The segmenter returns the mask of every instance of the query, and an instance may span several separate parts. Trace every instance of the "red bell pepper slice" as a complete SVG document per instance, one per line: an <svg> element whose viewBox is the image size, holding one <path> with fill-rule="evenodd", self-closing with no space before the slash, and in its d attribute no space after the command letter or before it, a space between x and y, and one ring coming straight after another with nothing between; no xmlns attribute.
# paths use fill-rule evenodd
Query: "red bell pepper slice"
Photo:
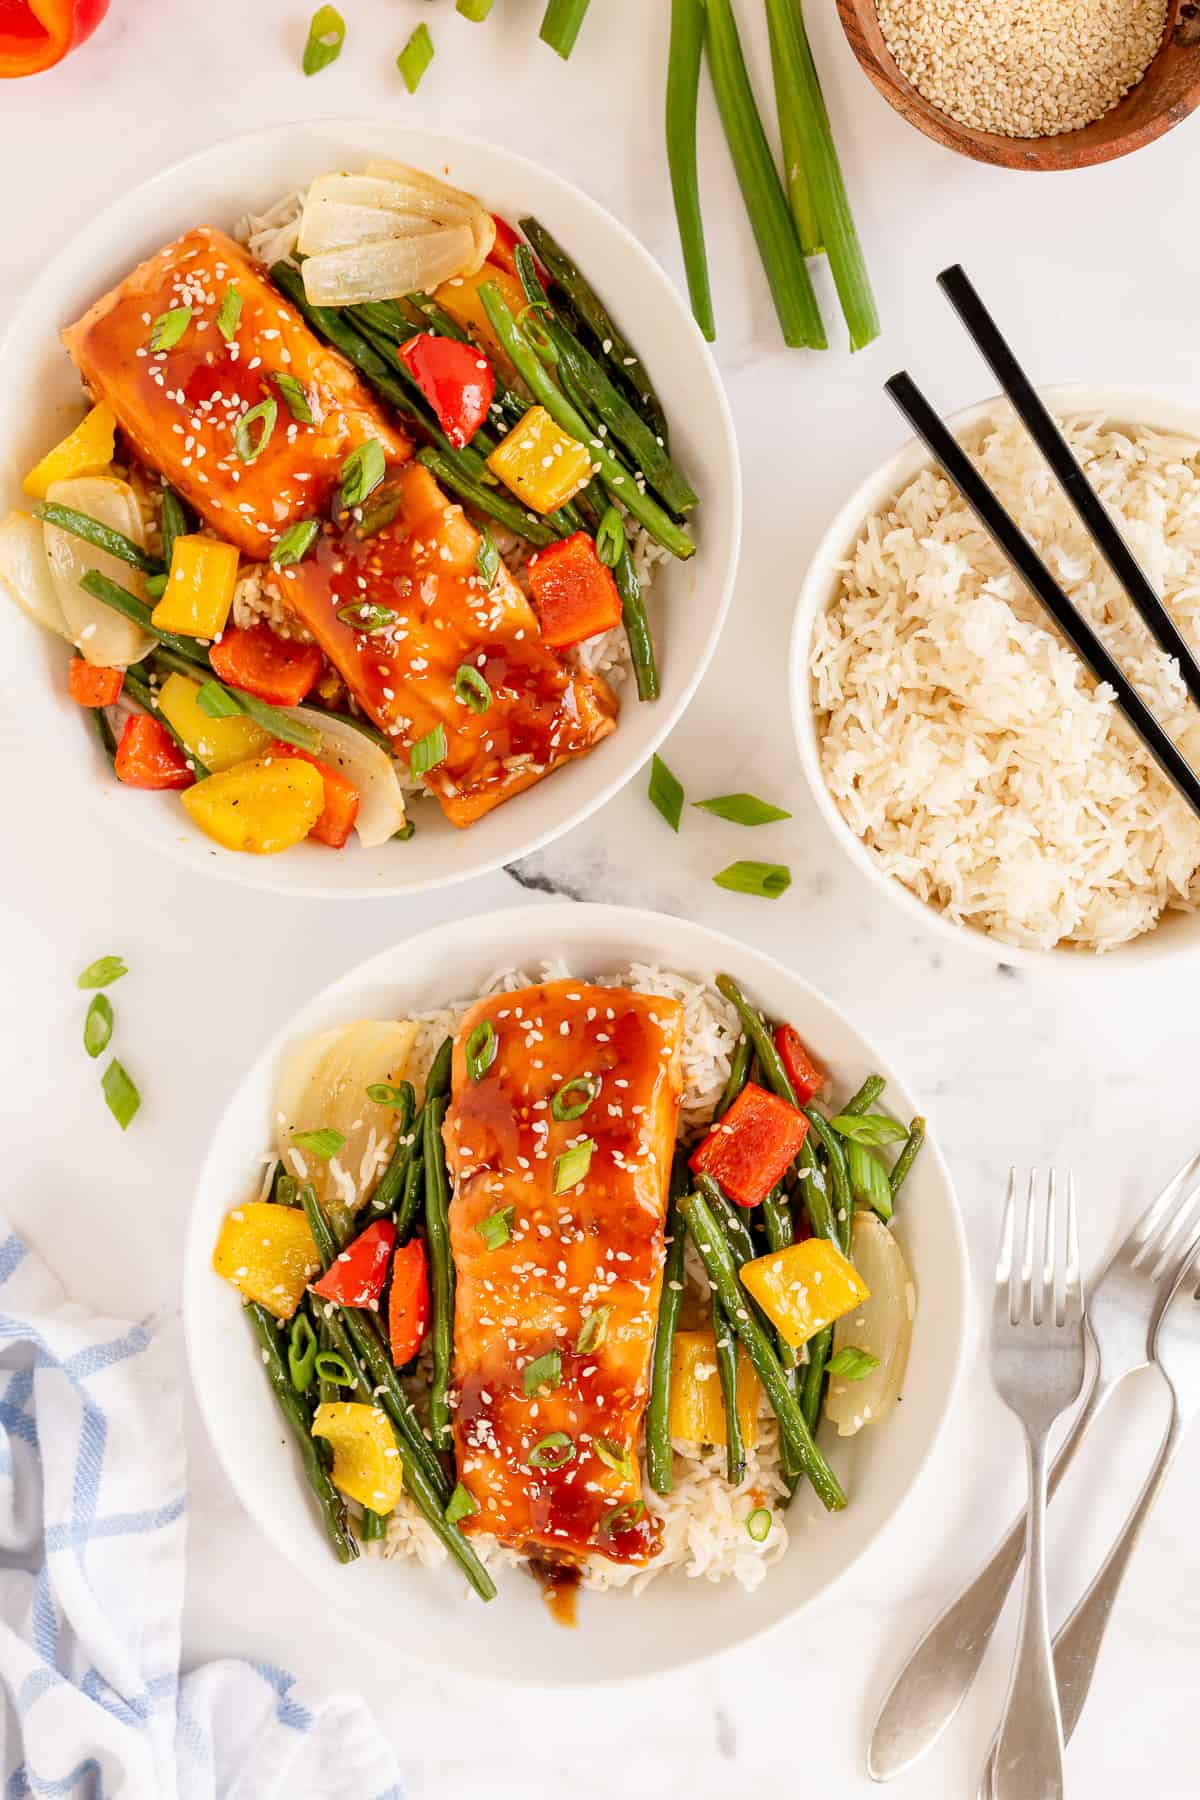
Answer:
<svg viewBox="0 0 1200 1800"><path fill-rule="evenodd" d="M39 72L54 66L93 32L108 10L108 0L0 0L0 78L14 78Z"/></svg>
<svg viewBox="0 0 1200 1800"><path fill-rule="evenodd" d="M728 1197L741 1207L750 1207L759 1203L780 1180L800 1150L810 1122L784 1099L750 1082L693 1153L689 1165L693 1173L705 1173L714 1178Z"/></svg>
<svg viewBox="0 0 1200 1800"><path fill-rule="evenodd" d="M456 449L464 448L485 421L494 396L495 378L489 361L477 346L425 332L398 346L397 355L432 408L445 435Z"/></svg>
<svg viewBox="0 0 1200 1800"><path fill-rule="evenodd" d="M608 630L620 622L622 614L620 597L610 570L599 559L593 538L581 530L535 553L526 563L526 572L544 643L554 648L565 648Z"/></svg>
<svg viewBox="0 0 1200 1800"><path fill-rule="evenodd" d="M382 1219L370 1225L337 1256L319 1282L313 1284L312 1291L320 1297L344 1306L376 1308L384 1287L395 1239L395 1229L390 1220Z"/></svg>
<svg viewBox="0 0 1200 1800"><path fill-rule="evenodd" d="M498 215L491 214L495 230L495 239L487 259L512 274L516 276L515 250L522 241L520 234L504 219Z"/></svg>
<svg viewBox="0 0 1200 1800"><path fill-rule="evenodd" d="M268 746L268 755L284 758L296 758L311 763L321 773L325 792L324 808L309 832L308 836L333 848L344 848L356 821L360 802L359 791L347 777L311 753L277 739Z"/></svg>
<svg viewBox="0 0 1200 1800"><path fill-rule="evenodd" d="M148 790L184 789L194 784L195 775L162 721L147 714L138 714L127 717L115 757L115 769L119 780L127 786Z"/></svg>
<svg viewBox="0 0 1200 1800"><path fill-rule="evenodd" d="M317 681L323 669L323 655L315 644L280 638L263 622L248 628L230 627L210 649L210 660L214 671L222 681L275 705L288 706L301 704Z"/></svg>
<svg viewBox="0 0 1200 1800"><path fill-rule="evenodd" d="M123 670L91 665L79 656L70 662L68 684L70 697L80 706L93 709L106 707L115 703L122 690L124 675Z"/></svg>
<svg viewBox="0 0 1200 1800"><path fill-rule="evenodd" d="M805 1104L826 1084L826 1074L813 1060L798 1033L789 1024L780 1024L774 1030L774 1044L801 1105Z"/></svg>
<svg viewBox="0 0 1200 1800"><path fill-rule="evenodd" d="M411 1361L419 1352L427 1331L430 1312L430 1294L425 1247L420 1238L414 1238L396 1249L392 1267L392 1282L389 1300L389 1337L393 1363L399 1368Z"/></svg>

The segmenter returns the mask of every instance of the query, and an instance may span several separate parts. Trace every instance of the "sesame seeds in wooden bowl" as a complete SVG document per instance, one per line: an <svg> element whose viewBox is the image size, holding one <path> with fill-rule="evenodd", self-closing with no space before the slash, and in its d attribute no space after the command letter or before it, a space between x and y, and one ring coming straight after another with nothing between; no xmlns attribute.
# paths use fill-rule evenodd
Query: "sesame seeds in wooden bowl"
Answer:
<svg viewBox="0 0 1200 1800"><path fill-rule="evenodd" d="M936 142L980 161L1018 169L1061 170L1093 165L1123 156L1162 135L1200 105L1200 3L1196 0L1096 0L1084 7L1075 0L836 0L843 26L858 60L877 89L903 117Z"/></svg>

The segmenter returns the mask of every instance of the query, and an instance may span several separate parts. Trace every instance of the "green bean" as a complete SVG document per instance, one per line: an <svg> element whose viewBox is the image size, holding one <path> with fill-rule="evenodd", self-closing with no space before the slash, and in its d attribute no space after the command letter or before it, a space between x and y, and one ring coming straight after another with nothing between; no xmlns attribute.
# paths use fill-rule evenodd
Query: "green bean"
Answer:
<svg viewBox="0 0 1200 1800"><path fill-rule="evenodd" d="M194 666L191 671L194 676L195 666L210 673L211 667L207 649L197 641L158 629L151 621L150 608L126 589L94 569L86 572L79 584L87 593L110 607L170 648Z"/></svg>
<svg viewBox="0 0 1200 1800"><path fill-rule="evenodd" d="M361 1522L360 1535L363 1543L384 1541L387 1535L386 1518L369 1509L364 1509Z"/></svg>
<svg viewBox="0 0 1200 1800"><path fill-rule="evenodd" d="M811 1431L815 1433L820 1417L827 1365L832 1345L833 1326L826 1326L808 1341L808 1361L804 1368L801 1406L805 1421Z"/></svg>
<svg viewBox="0 0 1200 1800"><path fill-rule="evenodd" d="M791 1245L794 1239L794 1223L789 1203L781 1187L777 1186L764 1199L760 1208L768 1247L771 1252L781 1251ZM797 1366L797 1352L781 1334L776 1333L780 1359L786 1370Z"/></svg>
<svg viewBox="0 0 1200 1800"><path fill-rule="evenodd" d="M652 701L659 697L660 683L653 640L632 553L626 540L612 572L622 604L622 621L629 647L639 702ZM579 497L585 515L573 529L586 525L594 537L607 505L606 491L593 479ZM574 507L563 508L564 513L574 512Z"/></svg>
<svg viewBox="0 0 1200 1800"><path fill-rule="evenodd" d="M714 1113L714 1120L718 1120L727 1112L744 1088L748 1079L753 1052L749 1037L743 1030L732 1056L728 1078Z"/></svg>
<svg viewBox="0 0 1200 1800"><path fill-rule="evenodd" d="M74 508L54 502L46 501L34 508L34 514L46 524L56 527L113 556L146 574L162 574L164 565L159 559L149 555L137 544L123 533Z"/></svg>
<svg viewBox="0 0 1200 1800"><path fill-rule="evenodd" d="M311 1433L308 1409L293 1388L280 1344L277 1320L258 1303L249 1303L245 1310L261 1346L262 1360L277 1402L299 1450L306 1480L318 1503L326 1531L339 1562L348 1564L359 1555L358 1547L348 1527L345 1503L329 1478Z"/></svg>
<svg viewBox="0 0 1200 1800"><path fill-rule="evenodd" d="M651 1367L650 1395L647 1408L645 1432L647 1465L651 1486L659 1495L672 1492L673 1468L670 1427L670 1403L672 1348L683 1297L686 1230L678 1202L687 1182L686 1162L679 1153L673 1164L665 1229L666 1253Z"/></svg>
<svg viewBox="0 0 1200 1800"><path fill-rule="evenodd" d="M672 0L666 96L666 145L675 214L684 261L692 313L706 341L713 342L716 335L697 170L697 116L699 79L704 40L705 16L703 0Z"/></svg>
<svg viewBox="0 0 1200 1800"><path fill-rule="evenodd" d="M826 1154L832 1186L830 1201L834 1223L833 1240L845 1255L849 1255L853 1213L853 1201L844 1150L841 1141L821 1112L811 1103L801 1108L817 1135Z"/></svg>
<svg viewBox="0 0 1200 1800"><path fill-rule="evenodd" d="M426 1103L424 1124L425 1202L426 1241L429 1256L431 1281L433 1369L430 1404L430 1427L435 1448L449 1450L453 1442L448 1398L453 1347L454 1297L454 1268L450 1250L448 1215L449 1192L441 1130L448 1102L440 1096Z"/></svg>
<svg viewBox="0 0 1200 1800"><path fill-rule="evenodd" d="M414 1147L406 1169L403 1193L396 1214L396 1226L398 1242L405 1242L411 1234L418 1213L423 1211L424 1201L424 1158L421 1150L425 1113L423 1107L414 1124Z"/></svg>
<svg viewBox="0 0 1200 1800"><path fill-rule="evenodd" d="M441 1043L431 1063L426 1076L423 1099L426 1106L432 1100L451 1095L454 1039L448 1035Z"/></svg>
<svg viewBox="0 0 1200 1800"><path fill-rule="evenodd" d="M222 693L231 708L251 718L273 737L315 754L321 750L321 738L317 729L295 718L289 713L240 688L233 688L209 673L206 679ZM198 670L172 648L159 646L150 657L156 667L175 668L194 681Z"/></svg>
<svg viewBox="0 0 1200 1800"><path fill-rule="evenodd" d="M711 1296L711 1321L714 1337L717 1367L725 1413L726 1429L726 1478L729 1485L736 1487L744 1478L746 1466L745 1449L738 1406L738 1376L739 1342L715 1291Z"/></svg>
<svg viewBox="0 0 1200 1800"><path fill-rule="evenodd" d="M425 447L418 452L417 460L434 474L443 485L477 511L492 519L537 548L545 548L556 541L556 533L543 521L530 514L518 501L507 493L485 485L469 475L453 460L436 449Z"/></svg>
<svg viewBox="0 0 1200 1800"><path fill-rule="evenodd" d="M124 690L148 713L160 722L184 757L198 781L209 777L210 771L194 751L183 739L159 708L156 694L131 666L125 672Z"/></svg>
<svg viewBox="0 0 1200 1800"><path fill-rule="evenodd" d="M926 1121L919 1116L911 1120L908 1136L890 1173L889 1179L893 1200L909 1173L924 1140L926 1129Z"/></svg>
<svg viewBox="0 0 1200 1800"><path fill-rule="evenodd" d="M873 1074L867 1078L855 1095L840 1110L843 1115L847 1114L857 1116L867 1113L883 1091L886 1084L883 1078Z"/></svg>
<svg viewBox="0 0 1200 1800"><path fill-rule="evenodd" d="M745 1211L735 1206L724 1193L715 1179L707 1173L702 1173L695 1180L707 1203L721 1224L738 1268L755 1259L756 1252Z"/></svg>
<svg viewBox="0 0 1200 1800"><path fill-rule="evenodd" d="M797 1159L797 1167L804 1206L813 1234L838 1242L838 1233L829 1192L830 1184L817 1156L812 1140L814 1135L810 1132L806 1136Z"/></svg>
<svg viewBox="0 0 1200 1800"><path fill-rule="evenodd" d="M396 1137L389 1161L378 1181L364 1212L366 1219L377 1219L394 1210L401 1195L408 1163L411 1158L415 1135L414 1128L415 1095L411 1084L405 1081L399 1084L398 1092L400 1097L396 1127Z"/></svg>
<svg viewBox="0 0 1200 1800"><path fill-rule="evenodd" d="M396 747L395 740L374 726L360 715L342 711L316 703L310 696L303 701L306 711L313 712L336 719L346 725L350 726L376 744L390 755L394 756Z"/></svg>
<svg viewBox="0 0 1200 1800"><path fill-rule="evenodd" d="M716 979L717 989L736 1007L744 1030L758 1059L765 1081L770 1088L793 1106L798 1107L797 1095L774 1043L772 1036L761 1014L749 1003L737 982L728 974L719 974Z"/></svg>
<svg viewBox="0 0 1200 1800"><path fill-rule="evenodd" d="M104 707L96 707L84 709L88 714L102 748L111 763L115 765L116 741Z"/></svg>
<svg viewBox="0 0 1200 1800"><path fill-rule="evenodd" d="M681 1203L688 1226L727 1315L745 1347L779 1421L782 1437L788 1441L802 1470L827 1508L835 1511L845 1506L845 1496L832 1469L815 1442L769 1337L760 1324L740 1282L728 1240L701 1192L692 1190Z"/></svg>
<svg viewBox="0 0 1200 1800"><path fill-rule="evenodd" d="M162 540L164 565L169 568L172 559L174 544L177 537L188 534L191 528L191 522L187 506L174 488L164 482L162 489L160 525Z"/></svg>

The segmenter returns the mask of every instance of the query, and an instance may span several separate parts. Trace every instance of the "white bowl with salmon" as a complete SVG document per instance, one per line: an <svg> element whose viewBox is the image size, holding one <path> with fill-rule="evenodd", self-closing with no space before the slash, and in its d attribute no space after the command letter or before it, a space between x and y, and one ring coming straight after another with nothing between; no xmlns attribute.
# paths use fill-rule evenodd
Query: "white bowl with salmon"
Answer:
<svg viewBox="0 0 1200 1800"><path fill-rule="evenodd" d="M55 779L84 785L97 805L186 866L254 886L319 896L390 895L461 881L532 852L598 808L646 761L684 710L712 654L730 597L740 535L740 472L730 414L709 352L669 281L621 224L559 178L503 149L431 133L350 122L281 126L213 146L130 192L82 231L34 284L0 349L0 595L8 686L29 733L58 752Z"/></svg>
<svg viewBox="0 0 1200 1800"><path fill-rule="evenodd" d="M461 1673L548 1685L639 1677L727 1649L793 1615L866 1554L914 1485L955 1395L968 1290L962 1228L935 1129L891 1069L826 998L769 959L697 924L615 907L522 908L435 928L375 958L316 997L266 1048L215 1128L188 1235L183 1304L193 1380L213 1443L247 1510L328 1602L366 1633Z"/></svg>

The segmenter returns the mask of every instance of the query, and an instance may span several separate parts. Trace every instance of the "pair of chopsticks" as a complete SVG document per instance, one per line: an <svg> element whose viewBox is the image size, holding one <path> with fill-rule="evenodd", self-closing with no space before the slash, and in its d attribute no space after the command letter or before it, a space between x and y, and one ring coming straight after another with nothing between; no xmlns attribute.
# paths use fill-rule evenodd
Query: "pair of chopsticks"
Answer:
<svg viewBox="0 0 1200 1800"><path fill-rule="evenodd" d="M1039 555L906 371L887 380L885 390L1023 581L1030 588L1091 675L1114 690L1119 711L1175 788L1200 818L1200 780L1087 621L1081 616ZM1079 518L1162 651L1176 659L1191 700L1200 706L1200 665L1130 550L962 267L957 264L938 275L939 284L1055 476Z"/></svg>

